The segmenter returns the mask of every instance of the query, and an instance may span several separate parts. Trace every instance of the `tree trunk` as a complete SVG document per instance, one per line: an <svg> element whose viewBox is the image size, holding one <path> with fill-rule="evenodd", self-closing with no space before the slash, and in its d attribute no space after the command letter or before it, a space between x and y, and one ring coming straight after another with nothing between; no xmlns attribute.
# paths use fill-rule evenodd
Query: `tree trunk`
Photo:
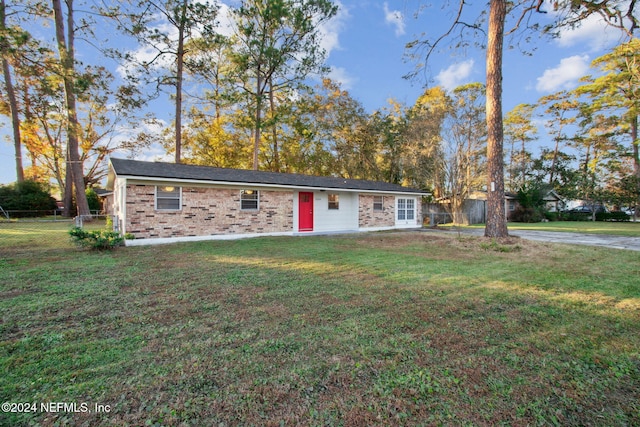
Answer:
<svg viewBox="0 0 640 427"><path fill-rule="evenodd" d="M638 195L636 201L636 205L634 215L634 217L638 217L640 214L640 159L638 135L638 116L636 115L632 118L631 125L632 148L633 152L633 168L634 174L636 178L636 190Z"/></svg>
<svg viewBox="0 0 640 427"><path fill-rule="evenodd" d="M502 58L504 31L507 4L506 0L491 0L490 7L486 65L487 69L486 102L486 113L488 136L487 156L488 160L488 174L487 219L484 236L493 238L508 237L504 200L503 126L502 117Z"/></svg>
<svg viewBox="0 0 640 427"><path fill-rule="evenodd" d="M280 172L280 167L279 150L277 130L276 121L275 119L276 115L275 103L274 98L274 91L273 86L270 80L269 91L269 100L270 104L271 120L273 121L271 129L272 129L272 136L273 158L273 162L272 171L276 172Z"/></svg>
<svg viewBox="0 0 640 427"><path fill-rule="evenodd" d="M256 82L256 101L255 124L254 142L253 153L253 170L259 170L259 154L261 134L261 119L262 99L263 91L261 87L262 85L260 68L258 68Z"/></svg>
<svg viewBox="0 0 640 427"><path fill-rule="evenodd" d="M555 187L554 182L556 169L556 165L558 157L559 147L560 135L557 135L559 136L555 138L555 146L553 154L552 161L550 168L549 179L549 185Z"/></svg>
<svg viewBox="0 0 640 427"><path fill-rule="evenodd" d="M20 131L20 122L17 102L11 76L10 66L7 58L8 54L8 48L6 38L3 38L0 48L2 56L2 63L6 92L9 103L9 107L11 115L15 154L16 172L16 178L19 183L24 181L24 173L22 157L22 147ZM0 0L0 30L6 30L6 7L5 0Z"/></svg>
<svg viewBox="0 0 640 427"><path fill-rule="evenodd" d="M20 131L20 120L19 118L17 102L11 78L9 63L6 58L2 58L2 63L7 97L9 101L9 107L11 114L12 125L15 155L16 175L17 182L24 182L24 171L22 157L22 147Z"/></svg>
<svg viewBox="0 0 640 427"><path fill-rule="evenodd" d="M184 34L186 22L186 14L187 0L183 0L179 25L178 46L176 60L177 64L176 83L175 123L175 163L181 163L182 135L182 92L183 80L184 58Z"/></svg>
<svg viewBox="0 0 640 427"><path fill-rule="evenodd" d="M77 117L74 87L74 32L73 9L73 0L65 0L67 7L67 19L68 43L65 39L64 27L64 19L60 0L52 0L55 20L56 34L64 84L67 115L68 159L67 174L71 173L76 198L77 214L81 216L89 216L90 212L85 192L83 168L79 153L78 130L79 125ZM72 191L68 186L65 191Z"/></svg>
<svg viewBox="0 0 640 427"><path fill-rule="evenodd" d="M73 202L73 190L74 186L73 183L72 174L68 172L71 170L71 164L69 158L68 149L65 155L65 167L64 186L62 187L63 191L63 204L64 208L63 215L66 217L73 217L72 209L74 205Z"/></svg>

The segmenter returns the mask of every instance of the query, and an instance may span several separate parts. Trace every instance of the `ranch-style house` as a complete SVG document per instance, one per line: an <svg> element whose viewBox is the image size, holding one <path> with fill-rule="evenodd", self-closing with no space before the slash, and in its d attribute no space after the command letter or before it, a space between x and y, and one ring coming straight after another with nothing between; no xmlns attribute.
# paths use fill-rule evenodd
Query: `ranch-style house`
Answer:
<svg viewBox="0 0 640 427"><path fill-rule="evenodd" d="M107 212L114 216L114 224L120 232L135 235L135 240L127 240L127 245L151 244L193 240L226 239L272 235L297 235L325 233L372 231L418 227L422 226L421 197L429 194L423 191L383 182L213 167L110 158L107 188L111 193L107 200Z"/></svg>

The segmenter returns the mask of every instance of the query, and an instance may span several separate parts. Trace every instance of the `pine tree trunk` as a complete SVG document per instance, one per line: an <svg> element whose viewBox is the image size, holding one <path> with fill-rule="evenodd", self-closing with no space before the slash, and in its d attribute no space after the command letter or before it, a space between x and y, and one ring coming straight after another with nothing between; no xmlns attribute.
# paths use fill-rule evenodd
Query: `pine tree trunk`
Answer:
<svg viewBox="0 0 640 427"><path fill-rule="evenodd" d="M85 188L83 168L79 153L78 128L79 127L76 110L76 102L74 90L74 41L73 0L65 0L68 9L67 21L68 41L65 41L64 22L61 4L61 0L52 0L55 18L56 34L64 84L67 115L68 159L68 167L66 173L71 175L76 198L77 212L78 216L89 216L90 212L85 192ZM73 191L68 186L66 192Z"/></svg>
<svg viewBox="0 0 640 427"><path fill-rule="evenodd" d="M182 97L184 58L185 53L184 46L184 37L186 22L186 14L187 0L183 0L181 11L178 35L178 46L176 62L177 67L176 80L176 92L175 115L175 163L181 163L182 139Z"/></svg>
<svg viewBox="0 0 640 427"><path fill-rule="evenodd" d="M22 157L22 147L20 131L20 121L18 111L18 107L14 89L11 77L10 65L7 58L8 50L7 42L4 37L0 46L2 57L2 63L6 92L9 103L9 107L11 115L15 154L16 172L16 178L19 183L24 181L24 173ZM5 0L0 0L0 30L6 29L6 7Z"/></svg>
<svg viewBox="0 0 640 427"><path fill-rule="evenodd" d="M7 97L9 101L9 106L11 114L12 125L14 145L16 170L16 176L17 182L24 182L24 171L22 157L22 147L20 129L20 121L18 113L18 108L14 90L11 78L9 62L3 57L2 63Z"/></svg>
<svg viewBox="0 0 640 427"><path fill-rule="evenodd" d="M504 199L503 123L502 118L502 58L504 31L507 4L506 0L491 0L490 7L486 64L487 68L486 105L486 113L488 136L487 156L488 160L488 171L487 220L484 236L494 238L508 237Z"/></svg>
<svg viewBox="0 0 640 427"><path fill-rule="evenodd" d="M638 217L640 214L640 159L638 135L638 116L636 115L632 118L631 125L632 146L633 156L633 168L634 174L636 178L636 190L638 195L636 201L636 205L634 215L634 217Z"/></svg>
<svg viewBox="0 0 640 427"><path fill-rule="evenodd" d="M271 170L275 172L280 172L280 166L279 151L277 129L275 117L276 117L275 105L274 96L274 88L270 79L269 88L269 97L271 118L273 122L271 127L272 133L273 165Z"/></svg>
<svg viewBox="0 0 640 427"><path fill-rule="evenodd" d="M262 83L260 70L258 67L256 82L256 101L255 124L254 142L253 153L253 170L259 170L259 155L262 123L261 122L262 97L263 93L262 88Z"/></svg>

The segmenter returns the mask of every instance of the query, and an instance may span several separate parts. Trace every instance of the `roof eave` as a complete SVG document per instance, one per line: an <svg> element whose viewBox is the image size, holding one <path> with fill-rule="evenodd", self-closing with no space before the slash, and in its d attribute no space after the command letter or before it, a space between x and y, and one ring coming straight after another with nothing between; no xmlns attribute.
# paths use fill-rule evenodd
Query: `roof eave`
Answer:
<svg viewBox="0 0 640 427"><path fill-rule="evenodd" d="M416 191L411 189L404 190L364 189L337 187L307 186L290 184L279 184L238 181L199 180L195 179L158 177L131 175L118 175L117 177L122 179L133 180L157 182L166 182L205 185L224 186L244 186L266 188L276 188L294 190L340 191L347 192L352 192L378 194L403 194L421 196L429 196L429 192Z"/></svg>

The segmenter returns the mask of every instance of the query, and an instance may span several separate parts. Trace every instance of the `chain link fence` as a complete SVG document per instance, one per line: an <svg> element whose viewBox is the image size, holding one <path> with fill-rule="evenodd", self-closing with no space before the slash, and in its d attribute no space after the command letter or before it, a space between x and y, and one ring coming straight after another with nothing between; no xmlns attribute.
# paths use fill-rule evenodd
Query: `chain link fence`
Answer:
<svg viewBox="0 0 640 427"><path fill-rule="evenodd" d="M69 232L73 227L80 227L90 230L102 230L106 229L113 230L113 223L111 215L95 214L85 217L77 217L71 218L62 216L59 212L45 211L2 211L0 217L0 246L6 250L12 248L42 247L59 248L71 246L71 240Z"/></svg>

